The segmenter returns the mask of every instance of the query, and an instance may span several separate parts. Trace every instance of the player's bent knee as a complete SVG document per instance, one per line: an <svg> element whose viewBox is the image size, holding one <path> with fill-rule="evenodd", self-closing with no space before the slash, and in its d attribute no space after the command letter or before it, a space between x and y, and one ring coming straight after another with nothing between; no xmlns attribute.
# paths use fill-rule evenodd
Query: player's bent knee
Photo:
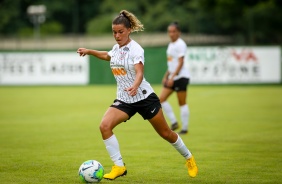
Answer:
<svg viewBox="0 0 282 184"><path fill-rule="evenodd" d="M111 130L111 128L108 123L101 122L100 127L99 125L100 131L101 132L103 132L101 133L106 132Z"/></svg>
<svg viewBox="0 0 282 184"><path fill-rule="evenodd" d="M162 138L170 142L171 142L171 137L173 132L170 130L166 130L168 131L161 132L160 135Z"/></svg>

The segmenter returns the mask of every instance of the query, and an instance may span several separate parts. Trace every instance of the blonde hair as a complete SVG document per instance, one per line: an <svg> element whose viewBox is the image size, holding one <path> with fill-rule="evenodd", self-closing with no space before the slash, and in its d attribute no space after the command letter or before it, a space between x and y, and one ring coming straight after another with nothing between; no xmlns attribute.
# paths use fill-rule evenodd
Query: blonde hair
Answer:
<svg viewBox="0 0 282 184"><path fill-rule="evenodd" d="M118 25L116 24L123 24L126 28L130 28L132 29L131 32L136 32L145 30L143 24L139 21L135 15L130 12L126 10L121 10L119 16L118 16L113 20L112 24Z"/></svg>

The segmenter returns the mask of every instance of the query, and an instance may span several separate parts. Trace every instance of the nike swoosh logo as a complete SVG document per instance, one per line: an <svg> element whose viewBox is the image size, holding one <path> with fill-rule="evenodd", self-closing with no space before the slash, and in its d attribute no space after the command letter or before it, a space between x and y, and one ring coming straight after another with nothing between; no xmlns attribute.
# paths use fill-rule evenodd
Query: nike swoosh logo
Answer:
<svg viewBox="0 0 282 184"><path fill-rule="evenodd" d="M155 113L153 112L157 109L155 108L151 111L151 113Z"/></svg>
<svg viewBox="0 0 282 184"><path fill-rule="evenodd" d="M82 171L84 171L94 166L88 166L90 167L82 168Z"/></svg>

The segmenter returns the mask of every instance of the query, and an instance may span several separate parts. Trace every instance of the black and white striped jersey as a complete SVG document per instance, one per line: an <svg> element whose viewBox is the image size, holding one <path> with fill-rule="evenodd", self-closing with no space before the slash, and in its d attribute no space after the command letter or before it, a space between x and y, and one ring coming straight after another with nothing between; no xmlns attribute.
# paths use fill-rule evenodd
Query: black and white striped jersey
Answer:
<svg viewBox="0 0 282 184"><path fill-rule="evenodd" d="M117 99L127 103L133 103L137 102L146 98L153 92L154 92L150 84L146 81L144 76L141 83L135 96L130 96L125 89L130 87L133 85L136 75L135 68L134 70L134 65L140 62L144 63L144 51L142 47L138 43L132 40L126 45L121 47L117 44L114 45L112 49L107 53L111 58L110 62L110 66L113 74L117 82Z"/></svg>

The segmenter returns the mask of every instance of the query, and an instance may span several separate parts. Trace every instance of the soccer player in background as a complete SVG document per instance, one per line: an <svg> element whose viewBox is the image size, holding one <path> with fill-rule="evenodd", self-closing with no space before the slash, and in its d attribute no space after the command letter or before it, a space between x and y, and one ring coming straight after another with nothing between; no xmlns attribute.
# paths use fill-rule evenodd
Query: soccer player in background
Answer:
<svg viewBox="0 0 282 184"><path fill-rule="evenodd" d="M190 115L188 104L186 102L187 91L187 87L189 83L189 79L190 75L188 70L184 66L184 57L186 53L187 48L186 44L180 37L180 28L178 22L172 22L168 27L168 34L170 38L171 42L169 44L166 52L167 56L167 62L168 68L164 76L162 81L163 87L161 91L160 97L160 101L163 109L165 113L169 119L171 123L171 130L175 130L179 128L179 125L175 115L171 106L167 100L171 94L175 91L177 95L178 101L180 108L180 114L182 125L181 132L180 130L179 134L186 134L188 131L189 114Z"/></svg>
<svg viewBox="0 0 282 184"><path fill-rule="evenodd" d="M192 177L196 177L198 170L193 156L184 143L179 135L172 131L169 127L165 119L161 109L161 105L159 99L149 83L145 79L143 75L144 67L144 50L139 44L130 38L130 33L137 31L142 31L144 28L140 21L131 13L123 9L118 16L112 21L112 29L113 35L117 43L113 47L109 52L105 51L92 50L84 48L80 48L76 51L80 56L91 55L109 62L112 72L117 82L117 97L105 113L100 124L100 130L107 150L114 164L110 173L105 174L103 178L112 180L116 178L127 174L127 170L123 161L120 150L118 141L113 131L114 128L121 123L128 120L137 112L145 119L149 121L155 130L161 137L169 142L186 160L186 164L188 168L188 174Z"/></svg>

